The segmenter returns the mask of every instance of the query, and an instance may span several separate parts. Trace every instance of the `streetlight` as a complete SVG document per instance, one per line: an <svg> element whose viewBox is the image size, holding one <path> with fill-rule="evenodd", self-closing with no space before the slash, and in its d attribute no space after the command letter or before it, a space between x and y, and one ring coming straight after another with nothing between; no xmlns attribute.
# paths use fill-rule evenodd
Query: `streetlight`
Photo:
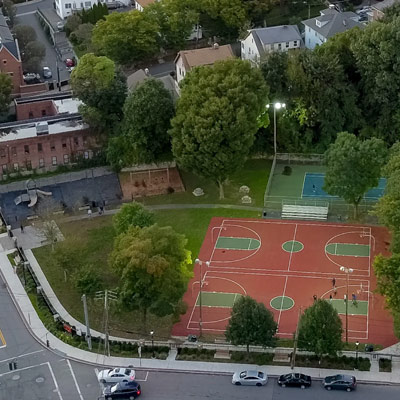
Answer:
<svg viewBox="0 0 400 400"><path fill-rule="evenodd" d="M353 269L342 266L339 268L341 269L339 270L345 273L346 273L347 278L346 283L346 297L345 301L346 309L346 343L348 343L348 310L349 290L349 273L350 275L353 271Z"/></svg>
<svg viewBox="0 0 400 400"><path fill-rule="evenodd" d="M195 263L199 265L200 269L200 278L199 301L199 325L199 337L203 336L202 335L202 288L203 284L202 267L203 261L197 259L196 258ZM209 268L210 263L208 260L206 263L207 268L208 266Z"/></svg>
<svg viewBox="0 0 400 400"><path fill-rule="evenodd" d="M358 356L359 344L360 344L358 340L357 340L355 344L356 346L356 369L358 369Z"/></svg>
<svg viewBox="0 0 400 400"><path fill-rule="evenodd" d="M276 111L286 107L286 105L285 103L275 102L276 103L271 103L266 105L266 108L269 109L272 104L274 111L274 153L276 156L277 150L277 132L276 127L277 129L276 118Z"/></svg>
<svg viewBox="0 0 400 400"><path fill-rule="evenodd" d="M154 345L154 331L152 331L154 330L150 331L151 338L152 348L152 356L153 360L155 358Z"/></svg>

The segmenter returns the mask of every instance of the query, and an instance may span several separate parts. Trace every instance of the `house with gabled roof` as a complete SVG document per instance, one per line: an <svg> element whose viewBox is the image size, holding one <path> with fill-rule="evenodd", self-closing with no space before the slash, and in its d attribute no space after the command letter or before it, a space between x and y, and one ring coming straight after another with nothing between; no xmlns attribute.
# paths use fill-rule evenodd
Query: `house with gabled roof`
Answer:
<svg viewBox="0 0 400 400"><path fill-rule="evenodd" d="M297 25L283 25L277 26L263 28L251 29L243 40L241 40L241 58L245 60L249 60L257 63L264 54L274 51L287 51L293 49L297 49L302 47L303 43L301 35Z"/></svg>
<svg viewBox="0 0 400 400"><path fill-rule="evenodd" d="M359 16L353 12L340 12L333 8L330 8L320 11L320 16L302 21L305 27L305 48L313 49L318 45L322 44L335 35L346 31L356 27L362 29L366 26L359 22Z"/></svg>

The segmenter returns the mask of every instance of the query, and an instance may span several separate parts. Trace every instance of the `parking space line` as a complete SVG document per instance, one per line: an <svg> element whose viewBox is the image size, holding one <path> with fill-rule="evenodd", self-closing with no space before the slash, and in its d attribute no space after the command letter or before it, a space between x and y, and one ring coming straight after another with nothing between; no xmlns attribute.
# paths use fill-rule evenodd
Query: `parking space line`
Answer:
<svg viewBox="0 0 400 400"><path fill-rule="evenodd" d="M146 382L148 378L149 372L148 370L146 373L146 375L144 379L135 379L135 381L142 382Z"/></svg>
<svg viewBox="0 0 400 400"><path fill-rule="evenodd" d="M57 380L56 379L54 372L49 362L48 362L44 364L47 364L49 368L51 374L56 388L56 392L58 393L60 400L63 400L63 398L60 392Z"/></svg>
<svg viewBox="0 0 400 400"><path fill-rule="evenodd" d="M72 376L77 390L80 398L81 400L85 400L84 399L81 393L80 388L77 381L75 374L72 368L72 366L69 360L68 359L66 360L70 370Z"/></svg>
<svg viewBox="0 0 400 400"><path fill-rule="evenodd" d="M2 348L6 347L6 341L2 332L0 328L0 341L2 342L2 346L1 344L0 348Z"/></svg>

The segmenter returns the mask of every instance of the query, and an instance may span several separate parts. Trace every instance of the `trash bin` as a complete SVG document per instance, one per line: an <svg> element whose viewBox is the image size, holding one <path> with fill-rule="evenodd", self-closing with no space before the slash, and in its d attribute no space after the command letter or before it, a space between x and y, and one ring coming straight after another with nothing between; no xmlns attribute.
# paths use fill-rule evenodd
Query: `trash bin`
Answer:
<svg viewBox="0 0 400 400"><path fill-rule="evenodd" d="M371 344L366 344L365 347L365 352L373 352L374 350L374 346Z"/></svg>
<svg viewBox="0 0 400 400"><path fill-rule="evenodd" d="M197 336L195 335L188 335L188 341L191 342L197 342Z"/></svg>

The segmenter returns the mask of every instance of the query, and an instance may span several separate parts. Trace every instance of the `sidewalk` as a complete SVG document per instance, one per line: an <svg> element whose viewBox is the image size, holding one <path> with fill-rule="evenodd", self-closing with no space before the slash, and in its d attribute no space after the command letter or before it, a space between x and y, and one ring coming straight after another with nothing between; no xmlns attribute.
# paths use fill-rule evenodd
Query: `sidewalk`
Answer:
<svg viewBox="0 0 400 400"><path fill-rule="evenodd" d="M28 329L36 340L46 347L46 340L48 340L50 349L60 355L79 362L111 367L132 365L137 369L150 369L209 374L225 374L229 375L240 369L256 368L254 365L228 363L176 361L173 356L165 360L111 357L100 355L75 348L63 342L47 331L32 305L18 277L15 273L4 250L0 248L0 273L23 321ZM400 384L400 372L399 363L394 363L393 373L387 373L351 371L359 381L386 384ZM306 368L294 368L295 372L300 372L310 375L314 378L318 379L328 375L342 373L344 371ZM263 366L270 376L278 376L292 371L289 366ZM18 296L13 295L18 292Z"/></svg>

